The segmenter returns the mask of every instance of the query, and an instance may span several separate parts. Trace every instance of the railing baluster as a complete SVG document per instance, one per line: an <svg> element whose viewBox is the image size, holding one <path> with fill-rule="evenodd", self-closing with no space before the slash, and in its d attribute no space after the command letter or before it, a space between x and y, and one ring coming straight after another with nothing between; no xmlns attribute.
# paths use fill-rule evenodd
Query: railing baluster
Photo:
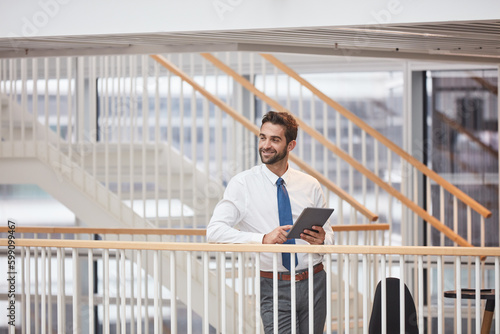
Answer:
<svg viewBox="0 0 500 334"><path fill-rule="evenodd" d="M14 65L15 59L9 59L9 79L8 77L9 84L8 95L9 129L9 140L11 143L11 148L10 155L13 155L14 149L14 142L13 138L14 138L13 124L14 120L13 115L13 108L15 95L14 94Z"/></svg>
<svg viewBox="0 0 500 334"><path fill-rule="evenodd" d="M244 316L245 312L244 303L244 280L246 279L244 271L245 269L243 263L243 253L238 253L238 291L239 289L238 298L238 333L243 334L244 332ZM207 292L208 295L208 289ZM208 272L208 267L207 270Z"/></svg>
<svg viewBox="0 0 500 334"><path fill-rule="evenodd" d="M148 80L148 63L149 57L146 55L142 55L142 78L143 82L142 95L142 147L141 149L142 153L141 157L142 161L141 168L142 172L141 176L142 192L142 215L145 219L148 217L147 210L147 204L148 200L147 195L147 182L146 184L147 167L149 166L147 156L148 151L147 150L146 144L149 140L149 103Z"/></svg>
<svg viewBox="0 0 500 334"><path fill-rule="evenodd" d="M33 112L32 117L32 138L34 146L34 151L37 156L38 152L38 141L37 143L38 137L38 118L37 120L38 114L38 58L32 58L32 80L33 84L32 99ZM1 114L1 105L0 107L0 116ZM0 117L0 124L1 122L1 115Z"/></svg>
<svg viewBox="0 0 500 334"><path fill-rule="evenodd" d="M481 283L481 279L480 268L481 264L480 257L475 257L475 322L476 326L475 330L476 334L481 332L481 301L480 297Z"/></svg>
<svg viewBox="0 0 500 334"><path fill-rule="evenodd" d="M154 64L155 92L154 95L155 96L154 113L155 117L154 134L154 190L155 212L155 226L159 227L159 213L160 203L159 205L160 195L159 191L160 187L160 177L159 173L160 157L160 147L161 143L160 132L160 97L159 90L160 86L159 75L159 65L156 61Z"/></svg>
<svg viewBox="0 0 500 334"><path fill-rule="evenodd" d="M176 278L176 254L173 250L170 253L170 289L171 297L170 301L171 309L171 334L177 334L177 301L176 303L177 296L176 292L177 287Z"/></svg>
<svg viewBox="0 0 500 334"><path fill-rule="evenodd" d="M103 334L110 334L110 272L109 253L109 249L103 249L103 265L104 279L103 286L104 284L103 295L103 307L104 311L103 328Z"/></svg>
<svg viewBox="0 0 500 334"><path fill-rule="evenodd" d="M455 256L455 280L456 278L455 287L457 293L456 296L456 319L462 319L462 314L461 310L462 306L461 285L462 287L461 280L461 261L460 256ZM462 321L455 321L456 327L456 333L462 333Z"/></svg>
<svg viewBox="0 0 500 334"><path fill-rule="evenodd" d="M381 273L380 277L381 285L381 319L382 317L381 324L381 333L387 333L387 300L386 296L387 292L386 279L387 271L386 267L387 261L386 255L382 255L381 258Z"/></svg>
<svg viewBox="0 0 500 334"><path fill-rule="evenodd" d="M64 267L63 249L58 247L57 250L57 268L58 272L57 279L57 284L58 288L57 295L57 325L58 333L62 333L65 332L65 320L64 315L65 301L64 290L65 284L64 275L65 265Z"/></svg>
<svg viewBox="0 0 500 334"><path fill-rule="evenodd" d="M278 262L277 253L273 253L273 306L273 323L276 324L278 323L278 297L279 299L278 292L278 279L277 270ZM273 330L274 334L278 334L278 326L273 326Z"/></svg>
<svg viewBox="0 0 500 334"><path fill-rule="evenodd" d="M142 300L143 297L142 292L142 261L143 251L138 249L137 254L137 260L136 258L137 264L137 332L138 334L142 334L142 322L143 318L142 313L143 315Z"/></svg>
<svg viewBox="0 0 500 334"><path fill-rule="evenodd" d="M438 324L437 331L438 329L438 334L442 334L444 329L444 317L445 313L444 312L443 289L443 280L444 276L443 267L443 256L438 256L437 259L437 303L438 321L437 319Z"/></svg>
<svg viewBox="0 0 500 334"><path fill-rule="evenodd" d="M211 216L210 200L212 196L209 191L208 185L210 185L210 176L213 175L210 170L211 156L211 151L210 146L212 140L210 137L210 113L209 104L207 99L203 99L202 111L203 113L203 163L205 175L204 181L206 186L203 188L204 194L203 192L204 218L203 216L204 221L209 221ZM203 86L207 87L206 80L207 82L206 64L206 60L202 58L202 66ZM197 201L201 204L200 196L198 196Z"/></svg>
<svg viewBox="0 0 500 334"><path fill-rule="evenodd" d="M125 334L127 332L126 323L127 319L126 310L127 303L126 286L126 272L125 267L126 263L125 258L125 250L119 250L120 258L120 288L121 312L120 310L121 328L121 333ZM117 260L117 267L118 265L118 258Z"/></svg>
<svg viewBox="0 0 500 334"><path fill-rule="evenodd" d="M55 58L56 64L55 62L56 72L56 131L57 137L56 146L59 152L60 151L61 143L61 74L60 57ZM59 157L59 163L58 167L63 168L62 164L61 157Z"/></svg>
<svg viewBox="0 0 500 334"><path fill-rule="evenodd" d="M30 247L26 247L24 263L25 273L24 272L23 285L26 287L24 292L25 296L25 301L23 307L24 312L25 310L26 328L26 333L31 333L31 251Z"/></svg>
<svg viewBox="0 0 500 334"><path fill-rule="evenodd" d="M399 300L400 298L399 306L400 304L400 332L403 333L405 332L405 309L404 305L406 305L405 302L405 281L406 277L405 268L405 259L404 255L400 255L399 257L400 273Z"/></svg>
<svg viewBox="0 0 500 334"><path fill-rule="evenodd" d="M300 119L303 119L304 115L304 102L302 86L299 86L299 95L298 100L299 98L298 105L298 114ZM301 140L300 140L298 144L299 151L299 155L300 159L304 159L304 155L305 153L304 149L305 141Z"/></svg>
<svg viewBox="0 0 500 334"><path fill-rule="evenodd" d="M154 333L159 334L159 324L162 319L161 315L161 311L159 307L159 289L160 285L159 272L159 251L155 250L153 253L153 263L154 293Z"/></svg>
<svg viewBox="0 0 500 334"><path fill-rule="evenodd" d="M73 268L72 289L73 293L72 302L73 302L72 307L73 314L72 315L73 321L72 326L74 334L80 333L81 329L80 319L79 316L81 312L80 307L80 289L81 283L79 265L79 260L78 251L75 247L72 250L72 270Z"/></svg>
<svg viewBox="0 0 500 334"><path fill-rule="evenodd" d="M47 264L47 257L46 255L47 251L47 247L40 247L41 253L41 303L40 308L41 306L41 318L40 316L41 324L40 328L41 330L41 334L47 334L47 323L46 319L47 315L47 301L46 297L47 277L47 270L46 272Z"/></svg>
<svg viewBox="0 0 500 334"><path fill-rule="evenodd" d="M499 257L495 257L494 278L495 276L495 305L500 305L500 261ZM498 334L500 333L500 321L497 319L500 319L500 307L496 307L495 310L495 333ZM477 257L475 262L479 262L479 257Z"/></svg>
<svg viewBox="0 0 500 334"><path fill-rule="evenodd" d="M131 106L130 109L130 120L129 129L130 133L129 152L129 181L128 179L129 187L129 197L131 209L131 216L135 217L133 213L136 203L134 194L135 192L135 148L134 150L136 138L135 140L136 128L137 114L136 102L138 99L136 92L137 83L136 70L137 65L136 62L136 56L132 56L129 58L130 74L130 96L131 94L130 101Z"/></svg>
<svg viewBox="0 0 500 334"><path fill-rule="evenodd" d="M102 107L102 100L98 101L97 90L97 61L95 56L90 58L89 63L89 95L88 99L89 111L89 132L88 141L86 144L86 139L83 133L79 133L78 140L82 145L88 144L90 148L84 151L91 156L91 168L90 173L93 178L97 178L97 155L96 148L97 140L99 136L98 132L102 130L98 123L97 104ZM97 197L97 182L96 182L93 189L88 191L90 191ZM99 99L101 99L101 94L99 94Z"/></svg>
<svg viewBox="0 0 500 334"><path fill-rule="evenodd" d="M440 220L444 222L445 220L445 197L444 188L440 187L439 190L439 200L440 216ZM444 246L445 244L444 234L440 234L440 246Z"/></svg>
<svg viewBox="0 0 500 334"><path fill-rule="evenodd" d="M316 130L316 111L315 104L314 95L312 95L310 101L310 123L309 123L312 128ZM316 169L316 142L312 139L310 146L311 145L310 150L311 158L310 156L311 166L312 168Z"/></svg>
<svg viewBox="0 0 500 334"><path fill-rule="evenodd" d="M34 255L33 253L34 261L33 260L34 268L34 276L36 279L34 286L34 310L35 330L35 334L38 334L40 331L40 326L37 324L40 324L40 320L39 307L40 303L39 296L39 286L38 281L37 283L39 277L38 270L38 261L39 263L38 254L38 247L33 247ZM38 235L36 232L34 235L34 239L38 239Z"/></svg>
<svg viewBox="0 0 500 334"><path fill-rule="evenodd" d="M89 298L88 306L88 310L89 320L88 322L89 334L95 334L95 324L97 320L95 317L94 309L95 305L94 294L94 289L96 288L94 284L94 280L96 272L94 270L94 258L93 249L89 247L88 252L88 260L87 264L88 268L88 300ZM89 239L92 239L91 234Z"/></svg>
<svg viewBox="0 0 500 334"><path fill-rule="evenodd" d="M261 298L260 279L260 254L256 254L255 257L255 273L256 277L255 282L255 292L256 290L255 297L255 324L256 334L260 334L261 332L261 320L260 315L261 307L260 302Z"/></svg>
<svg viewBox="0 0 500 334"><path fill-rule="evenodd" d="M367 145L366 132L363 130L361 130L361 155L362 165L368 168L367 163ZM361 175L362 181L362 204L366 206L367 194L367 180L366 176L363 174Z"/></svg>
<svg viewBox="0 0 500 334"><path fill-rule="evenodd" d="M359 288L358 280L359 262L358 255L354 255L354 262L352 268L352 284L354 288L353 309L354 332L357 333L359 329L359 321L358 323L359 315L359 298L357 298L357 291L363 290ZM354 239L352 244L357 244L359 239L359 232L351 232L353 235L353 239ZM357 212L355 212L356 218L357 222Z"/></svg>
<svg viewBox="0 0 500 334"><path fill-rule="evenodd" d="M47 278L48 285L47 308L47 328L49 329L53 328L52 325L52 283L51 285L52 279L52 252L51 248L48 248L47 253L47 273L48 277ZM51 239L51 235L49 232L47 235L47 239Z"/></svg>
<svg viewBox="0 0 500 334"><path fill-rule="evenodd" d="M112 133L112 125L110 119L110 87L109 62L109 55L104 58L104 89L104 114L102 124L104 128L103 139L104 137L104 184L106 189L110 190L110 175L109 149L110 137ZM109 209L109 200L107 200L106 203L107 208Z"/></svg>
<svg viewBox="0 0 500 334"><path fill-rule="evenodd" d="M121 328L121 322L120 301L122 297L119 293L122 287L121 286L120 263L120 258L119 254L120 250L116 249L114 252L115 275L115 287L116 287L114 292L115 294L115 303L114 308L115 306L116 322L116 329L117 333L120 333L122 329Z"/></svg>
<svg viewBox="0 0 500 334"><path fill-rule="evenodd" d="M191 189L193 190L191 196L191 201L192 199L194 214L193 212L191 227L197 228L196 217L196 212L200 211L196 206L197 202L196 197L198 193L197 188L197 146L198 142L197 135L197 110L196 91L192 88L190 99L191 135L190 133L191 141L191 174L192 172L191 181ZM194 55L190 53L190 66L191 78L194 78Z"/></svg>
<svg viewBox="0 0 500 334"><path fill-rule="evenodd" d="M342 134L341 125L341 118L338 112L335 116L335 143L337 147L341 147L341 132ZM342 169L341 167L342 163L340 157L335 158L336 163L336 167L335 174L336 184L343 186L342 179L343 181L342 173ZM341 197L337 195L337 202L338 212L337 216L339 220L338 223L341 224L345 224L344 219L343 201Z"/></svg>
<svg viewBox="0 0 500 334"><path fill-rule="evenodd" d="M458 204L457 199L454 195L453 197L453 204L452 208L453 216L453 229L455 233L458 233Z"/></svg>
<svg viewBox="0 0 500 334"><path fill-rule="evenodd" d="M480 243L481 247L485 247L485 219L482 215L480 218Z"/></svg>
<svg viewBox="0 0 500 334"><path fill-rule="evenodd" d="M424 329L424 277L423 256L419 255L417 260L418 264L418 306L417 310L418 318L418 326L423 333ZM430 308L430 305L428 305L428 308Z"/></svg>
<svg viewBox="0 0 500 334"><path fill-rule="evenodd" d="M203 331L201 331L205 334L209 334L209 281L208 283L209 275L208 252L202 252L203 266Z"/></svg>
<svg viewBox="0 0 500 334"><path fill-rule="evenodd" d="M145 256L144 263L145 272L144 285L144 314L145 312L144 319L145 319L144 326L144 333L149 334L149 296L150 296L148 280L147 268L149 268L149 257L146 251L144 255ZM148 242L148 239L146 235L145 238L145 242ZM173 271L171 267L171 272ZM173 330L172 333L174 333Z"/></svg>
<svg viewBox="0 0 500 334"><path fill-rule="evenodd" d="M369 286L369 279L367 279L368 275L368 255L363 253L362 257L362 261L363 273L362 273L365 278L363 281L363 296L362 305L363 309L362 313L363 327L363 333L368 334L369 316L368 303L371 297ZM327 288L327 292L329 291Z"/></svg>
<svg viewBox="0 0 500 334"><path fill-rule="evenodd" d="M172 173L172 165L171 163L172 159L173 137L172 112L172 93L171 72L167 70L167 147L168 151L167 176L167 185L172 184L172 180L173 176ZM172 226L172 187L167 186L168 210L168 216L167 225L170 229Z"/></svg>
<svg viewBox="0 0 500 334"><path fill-rule="evenodd" d="M26 154L26 146L25 135L26 129L25 110L27 110L27 89L26 85L27 77L27 59L20 59L21 75L21 107L23 111L21 114L21 138L20 138L22 145L22 155Z"/></svg>
<svg viewBox="0 0 500 334"><path fill-rule="evenodd" d="M135 291L137 291L138 287L136 282L137 278L137 274L133 266L138 264L133 261L137 258L137 250L131 250L129 254L130 254L130 258L129 273L131 289L130 290L130 315L129 319L130 323L130 333L136 333L136 313L140 313L140 310L136 311L135 309L136 303L134 303L135 297ZM132 235L132 241L134 241L134 235Z"/></svg>
<svg viewBox="0 0 500 334"><path fill-rule="evenodd" d="M186 267L186 271L187 297L187 303L186 301L187 312L186 316L187 320L187 334L191 334L193 332L192 323L193 319L192 315L193 311L193 306L192 283L192 252L187 252L186 255L187 264Z"/></svg>
<svg viewBox="0 0 500 334"><path fill-rule="evenodd" d="M66 60L67 82L67 118L66 127L67 131L66 136L66 143L68 146L68 163L71 163L73 152L73 146L72 148L73 138L73 110L72 87L72 58L68 56ZM69 178L73 179L74 171L71 167L69 174Z"/></svg>
<svg viewBox="0 0 500 334"><path fill-rule="evenodd" d="M180 144L179 150L182 156L186 156L184 145L185 141L186 141L184 133L184 121L185 117L184 102L184 84L181 80L180 86L179 101L179 146ZM179 174L180 172L179 183L180 188L179 191L179 195L182 202L185 197L184 188L185 176L184 159L180 159ZM181 202L180 209L180 218L181 222L180 224L181 228L185 228L184 219L185 221L184 212L184 207ZM182 70L183 66L182 55L180 53L179 55L178 65Z"/></svg>
<svg viewBox="0 0 500 334"><path fill-rule="evenodd" d="M226 253L222 251L220 259L220 275L221 279L220 282L221 298L221 302L220 306L219 311L221 315L220 317L221 321L221 333L223 334L227 333L226 312L227 305L226 302Z"/></svg>
<svg viewBox="0 0 500 334"><path fill-rule="evenodd" d="M344 319L345 333L348 334L350 333L350 283L349 285L350 279L350 254L346 254L344 257L344 305L345 309L344 314Z"/></svg>

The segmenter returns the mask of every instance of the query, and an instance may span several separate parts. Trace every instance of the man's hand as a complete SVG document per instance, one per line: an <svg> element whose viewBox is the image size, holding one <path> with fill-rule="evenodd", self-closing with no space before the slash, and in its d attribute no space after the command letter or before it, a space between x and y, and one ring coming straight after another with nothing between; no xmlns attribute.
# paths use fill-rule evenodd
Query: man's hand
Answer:
<svg viewBox="0 0 500 334"><path fill-rule="evenodd" d="M325 233L324 229L320 226L313 226L311 230L306 229L302 234L301 232L301 239L313 245L320 245L324 244L325 237Z"/></svg>
<svg viewBox="0 0 500 334"><path fill-rule="evenodd" d="M287 236L288 230L293 226L291 225L282 225L284 226L279 226L272 231L266 234L265 235L263 239L263 244L282 244L287 241L286 234Z"/></svg>

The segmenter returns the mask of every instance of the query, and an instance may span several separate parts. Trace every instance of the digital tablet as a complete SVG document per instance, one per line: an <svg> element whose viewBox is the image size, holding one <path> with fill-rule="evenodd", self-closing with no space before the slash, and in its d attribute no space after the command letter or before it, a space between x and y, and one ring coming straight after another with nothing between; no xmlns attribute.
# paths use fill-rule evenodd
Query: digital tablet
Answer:
<svg viewBox="0 0 500 334"><path fill-rule="evenodd" d="M300 234L306 229L312 230L312 226L323 226L331 215L335 209L330 208L326 208L306 207L302 212L292 227L287 235L288 239L296 238L300 238Z"/></svg>

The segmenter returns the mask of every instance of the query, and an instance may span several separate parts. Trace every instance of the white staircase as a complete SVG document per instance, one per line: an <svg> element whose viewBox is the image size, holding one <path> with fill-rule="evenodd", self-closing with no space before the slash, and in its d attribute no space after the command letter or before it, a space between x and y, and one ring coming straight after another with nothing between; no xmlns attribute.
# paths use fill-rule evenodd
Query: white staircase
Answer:
<svg viewBox="0 0 500 334"><path fill-rule="evenodd" d="M82 168L78 163L82 157L78 155L78 145L72 145L71 153L68 145L61 144L53 131L47 131L42 124L34 120L31 114L22 110L18 104L10 103L6 95L0 95L0 140L0 184L36 184L74 212L77 217L91 227L156 228L151 222L136 213L117 195L103 185L103 165L106 160L103 145L96 145L98 172L94 178L86 169L92 167L87 164ZM195 295L204 288L203 275L194 275L188 278L186 271L186 255L180 254L176 260L176 294L181 302L187 303L187 279L191 282L192 293ZM182 157L174 150L166 152L166 145L162 145L162 159L160 165L172 163L172 179L176 179L175 169ZM166 287L170 287L170 256L164 256L162 260L164 271L161 283ZM210 300L218 300L216 275L210 271L209 286ZM237 294L229 285L226 289L228 315L234 308L234 302L237 298ZM190 186L194 174L200 188L206 178L198 169L189 176L184 184ZM117 146L107 147L108 161L116 161L113 157L119 152ZM132 181L143 177L142 166L135 165L134 171L141 171L132 173ZM216 308L210 308L209 313L210 323L216 323L217 317ZM151 258L144 270L150 275L154 275L153 261ZM193 311L203 315L203 303L193 303ZM193 260L194 272L202 272L203 268L201 261ZM152 181L149 173L153 167L151 160L147 159L148 163L145 167L148 181ZM191 162L184 158L182 165L189 170L193 170ZM114 162L106 166L114 173L118 167ZM180 194L180 186L172 191L173 195ZM193 190L185 192L187 200L191 197ZM124 146L122 155L131 153ZM215 205L216 201L215 195L210 201L211 205ZM252 328L253 322L249 322L245 328ZM125 165L123 169L128 173L130 166ZM160 181L165 182L165 175L161 175ZM137 236L134 240L139 242L141 237ZM132 262L137 260L133 257L128 257ZM231 321L235 320L231 317L227 318Z"/></svg>

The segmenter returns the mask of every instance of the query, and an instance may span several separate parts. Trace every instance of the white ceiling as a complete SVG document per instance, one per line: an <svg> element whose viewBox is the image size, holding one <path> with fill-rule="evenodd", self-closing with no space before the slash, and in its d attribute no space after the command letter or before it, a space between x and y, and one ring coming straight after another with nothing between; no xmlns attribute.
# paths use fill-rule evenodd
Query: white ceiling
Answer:
<svg viewBox="0 0 500 334"><path fill-rule="evenodd" d="M495 21L479 21L473 22L375 26L271 29L226 31L213 31L137 34L128 34L10 38L0 38L0 58L50 56L61 55L124 54L217 51L244 51L301 53L325 55L337 55L345 57L374 57L467 62L500 64L500 20Z"/></svg>

